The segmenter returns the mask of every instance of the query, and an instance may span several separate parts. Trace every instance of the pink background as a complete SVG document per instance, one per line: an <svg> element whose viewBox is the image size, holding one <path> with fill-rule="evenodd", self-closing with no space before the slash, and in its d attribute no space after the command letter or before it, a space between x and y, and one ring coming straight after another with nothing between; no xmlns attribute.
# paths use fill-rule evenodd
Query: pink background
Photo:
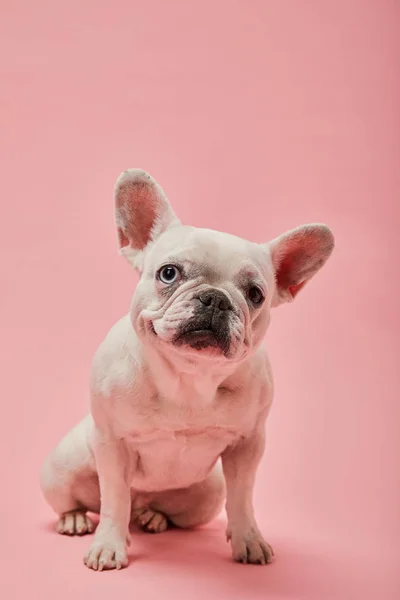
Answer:
<svg viewBox="0 0 400 600"><path fill-rule="evenodd" d="M1 567L0 590L5 598L129 598L218 598L394 599L400 582L396 572L399 548L399 447L398 302L397 298L400 146L399 3L394 0L316 0L88 1L0 1L0 118L2 181L0 227L1 253L1 377L0 461ZM118 173L131 165L147 169L163 184L183 222L226 230L261 242L305 221L326 221L336 233L337 247L329 264L292 305L277 310L267 339L276 379L276 402L270 417L268 450L258 476L256 502L259 522L278 555L274 565L267 568L232 565L223 534L223 520L200 532L137 537L132 550L137 558L125 572L97 574L81 566L88 539L65 539L52 532L54 517L41 498L37 477L43 456L87 410L87 381L92 354L108 329L127 309L136 280L116 250L111 193Z"/></svg>

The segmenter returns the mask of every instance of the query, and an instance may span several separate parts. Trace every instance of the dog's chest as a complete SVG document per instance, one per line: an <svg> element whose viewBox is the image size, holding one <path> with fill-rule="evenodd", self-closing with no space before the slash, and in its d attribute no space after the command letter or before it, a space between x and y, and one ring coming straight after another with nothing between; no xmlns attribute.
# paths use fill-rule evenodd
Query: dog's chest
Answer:
<svg viewBox="0 0 400 600"><path fill-rule="evenodd" d="M240 438L243 432L243 421L240 417L242 412L234 406L220 407L215 408L210 406L194 412L180 409L167 411L164 415L155 414L150 418L144 420L140 428L130 432L127 440L136 463L132 486L145 491L155 491L189 486L205 479L223 451L230 445Z"/></svg>

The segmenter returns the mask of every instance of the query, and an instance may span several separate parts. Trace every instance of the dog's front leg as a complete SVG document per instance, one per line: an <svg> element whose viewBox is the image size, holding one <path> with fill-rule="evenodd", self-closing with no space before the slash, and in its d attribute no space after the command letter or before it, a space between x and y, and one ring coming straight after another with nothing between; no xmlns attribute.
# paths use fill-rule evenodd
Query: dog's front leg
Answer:
<svg viewBox="0 0 400 600"><path fill-rule="evenodd" d="M265 564L272 561L273 551L271 547L264 539L258 528L254 515L253 506L253 492L257 467L264 451L265 444L264 423L260 423L257 429L250 438L244 439L234 446L226 450L222 455L222 460L227 489L227 498L226 507L228 520L227 539L231 542L233 558L236 562L259 564Z"/></svg>
<svg viewBox="0 0 400 600"><path fill-rule="evenodd" d="M128 565L127 547L129 540L129 527L131 504L130 485L132 460L124 440L113 439L113 436L105 435L101 430L96 429L93 442L93 446L99 478L101 502L100 521L93 541L84 559L86 566L95 570L112 569L120 569Z"/></svg>

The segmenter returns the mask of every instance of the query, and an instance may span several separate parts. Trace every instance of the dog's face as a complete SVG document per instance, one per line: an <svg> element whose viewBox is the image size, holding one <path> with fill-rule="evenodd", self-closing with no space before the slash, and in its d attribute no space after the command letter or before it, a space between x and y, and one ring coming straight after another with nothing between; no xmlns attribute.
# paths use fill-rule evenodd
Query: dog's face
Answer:
<svg viewBox="0 0 400 600"><path fill-rule="evenodd" d="M133 300L133 320L137 331L155 343L172 345L177 352L195 354L203 357L210 356L227 360L240 360L263 338L269 319L269 295L273 287L273 273L267 251L258 245L218 232L181 226L166 230L145 254L142 276Z"/></svg>
<svg viewBox="0 0 400 600"><path fill-rule="evenodd" d="M243 359L261 343L268 327L271 307L293 299L303 286L327 260L333 248L333 237L328 228L322 225L303 226L279 237L268 244L256 244L224 233L181 225L171 208L161 188L148 174L138 170L130 170L123 173L117 181L115 193L117 227L120 250L142 275L133 299L131 314L133 326L144 344L151 344L162 352L188 356L193 360L211 360L215 362L236 362Z"/></svg>

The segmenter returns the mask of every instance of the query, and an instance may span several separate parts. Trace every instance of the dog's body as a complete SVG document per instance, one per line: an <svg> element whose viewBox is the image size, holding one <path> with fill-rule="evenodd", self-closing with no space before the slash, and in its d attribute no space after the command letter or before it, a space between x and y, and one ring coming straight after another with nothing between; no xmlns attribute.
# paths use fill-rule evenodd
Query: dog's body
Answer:
<svg viewBox="0 0 400 600"><path fill-rule="evenodd" d="M42 470L42 487L49 503L60 516L58 532L72 534L90 533L94 527L86 514L87 510L100 513L100 523L85 559L86 565L94 569L119 568L126 565L130 521L149 531L162 532L169 523L187 528L205 524L219 513L226 499L228 522L227 536L231 540L233 556L238 561L264 564L271 561L272 550L259 532L252 509L252 495L256 470L264 449L264 425L272 400L273 390L270 366L261 344L269 323L270 307L292 298L326 261L333 249L333 238L327 227L318 225L299 228L263 247L227 234L181 226L158 184L143 171L126 171L116 183L116 217L121 252L142 273L130 313L114 326L97 352L93 364L91 382L91 414L68 435L48 458Z"/></svg>

